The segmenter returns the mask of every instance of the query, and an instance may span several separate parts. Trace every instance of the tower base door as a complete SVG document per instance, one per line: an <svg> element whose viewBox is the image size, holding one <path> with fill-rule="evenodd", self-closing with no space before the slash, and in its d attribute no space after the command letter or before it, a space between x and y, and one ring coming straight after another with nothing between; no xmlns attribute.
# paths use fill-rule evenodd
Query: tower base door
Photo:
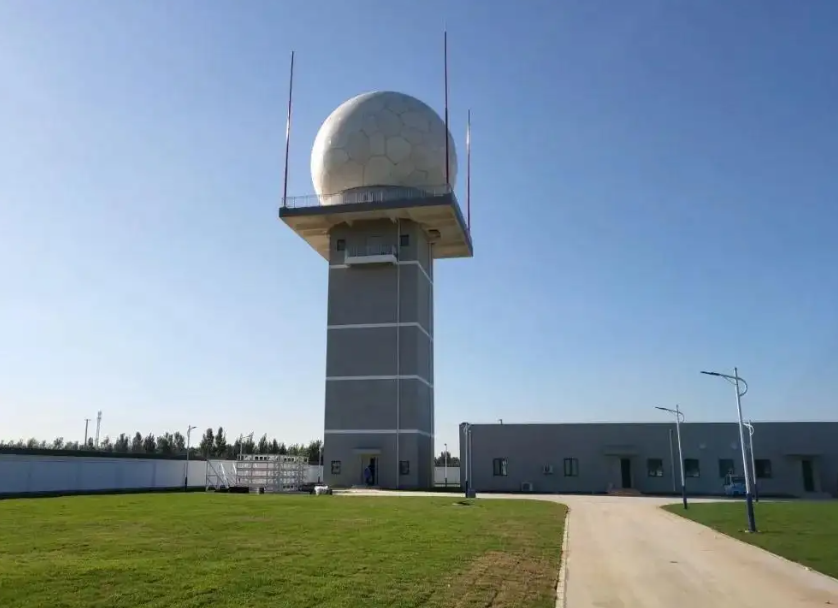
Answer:
<svg viewBox="0 0 838 608"><path fill-rule="evenodd" d="M379 484L379 474L378 457L371 455L361 455L361 478L359 481L362 485L370 487L377 487Z"/></svg>

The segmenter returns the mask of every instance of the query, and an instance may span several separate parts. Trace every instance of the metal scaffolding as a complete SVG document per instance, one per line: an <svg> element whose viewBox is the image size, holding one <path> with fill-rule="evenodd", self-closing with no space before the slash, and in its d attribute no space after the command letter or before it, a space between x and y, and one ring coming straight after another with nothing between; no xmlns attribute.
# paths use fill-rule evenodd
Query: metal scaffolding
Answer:
<svg viewBox="0 0 838 608"><path fill-rule="evenodd" d="M239 487L246 487L251 491L263 491L267 493L288 492L300 491L306 480L308 464L305 458L285 455L242 455L235 465L235 485Z"/></svg>

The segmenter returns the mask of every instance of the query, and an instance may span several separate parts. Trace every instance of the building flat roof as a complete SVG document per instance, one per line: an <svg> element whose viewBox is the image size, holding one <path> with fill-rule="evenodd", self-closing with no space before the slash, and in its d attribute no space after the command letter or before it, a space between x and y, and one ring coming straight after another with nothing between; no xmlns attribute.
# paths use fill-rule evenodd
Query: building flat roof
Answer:
<svg viewBox="0 0 838 608"><path fill-rule="evenodd" d="M329 232L335 225L371 220L389 219L394 222L399 219L412 221L422 226L426 233L437 232L439 237L433 238L433 257L437 259L473 257L473 247L470 232L454 193L450 191L431 194L410 190L399 190L372 197L375 200L358 200L359 197L351 197L335 202L335 198L314 196L288 198L279 210L279 218L327 260L329 256Z"/></svg>

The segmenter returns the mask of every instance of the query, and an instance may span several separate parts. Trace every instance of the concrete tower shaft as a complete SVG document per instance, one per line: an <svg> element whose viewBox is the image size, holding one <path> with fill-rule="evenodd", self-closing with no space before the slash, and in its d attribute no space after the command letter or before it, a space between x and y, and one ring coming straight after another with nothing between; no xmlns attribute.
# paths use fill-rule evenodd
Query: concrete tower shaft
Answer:
<svg viewBox="0 0 838 608"><path fill-rule="evenodd" d="M474 255L466 222L450 185L440 185L439 180L456 176L456 157L445 124L424 104L400 93L370 93L352 99L333 113L320 129L312 156L312 177L317 195L300 199L285 199L278 216L329 262L324 445L324 480L335 487L369 484L389 488L426 488L433 485L434 427L433 277L435 259Z"/></svg>

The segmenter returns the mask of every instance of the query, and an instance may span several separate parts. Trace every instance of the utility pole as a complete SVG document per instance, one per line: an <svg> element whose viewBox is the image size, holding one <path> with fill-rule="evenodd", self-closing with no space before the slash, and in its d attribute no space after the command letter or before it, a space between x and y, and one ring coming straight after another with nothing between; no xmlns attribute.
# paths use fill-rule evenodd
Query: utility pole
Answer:
<svg viewBox="0 0 838 608"><path fill-rule="evenodd" d="M88 432L89 422L92 420L89 418L85 418L84 442L83 444L85 449L87 447L88 437Z"/></svg>
<svg viewBox="0 0 838 608"><path fill-rule="evenodd" d="M97 412L96 428L94 444L97 449L99 446L100 432L102 416L102 412L101 410Z"/></svg>
<svg viewBox="0 0 838 608"><path fill-rule="evenodd" d="M447 489L448 477L448 451L447 442L444 445L445 452L444 453L444 485Z"/></svg>
<svg viewBox="0 0 838 608"><path fill-rule="evenodd" d="M184 474L184 491L188 491L188 481L189 461L189 457L191 438L191 433L196 427L189 424L187 432L186 455L185 469Z"/></svg>

